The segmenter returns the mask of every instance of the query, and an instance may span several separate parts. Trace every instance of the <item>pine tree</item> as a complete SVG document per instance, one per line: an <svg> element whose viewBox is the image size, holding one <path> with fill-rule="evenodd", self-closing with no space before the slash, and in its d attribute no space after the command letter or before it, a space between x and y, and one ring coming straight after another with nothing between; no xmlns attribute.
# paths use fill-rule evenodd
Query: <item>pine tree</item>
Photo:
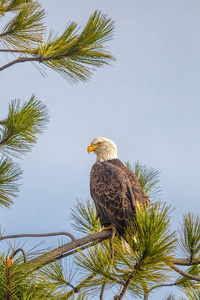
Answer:
<svg viewBox="0 0 200 300"><path fill-rule="evenodd" d="M111 231L103 231L97 218L93 201L78 202L72 211L72 216L74 229L84 237L77 239L71 234L66 232L4 236L1 232L0 240L26 237L65 235L71 238L71 242L64 244L60 243L54 250L25 251L15 243L10 245L7 252L0 255L0 299L24 299L75 299L80 300L97 298L102 299L112 298L116 300L124 298L133 299L139 298L148 299L160 288L175 286L182 290L186 298L179 299L200 299L200 216L189 213L183 216L182 223L177 231L172 230L170 224L170 216L172 209L166 204L161 202L158 198L160 194L159 179L159 171L136 162L134 166L129 163L125 164L136 173L143 189L149 195L151 202L148 207L138 207L136 216L126 233L129 249L123 250L119 236L114 237L112 245L114 252L113 257L110 243ZM11 54L8 58L19 57L0 67L0 71L22 62L32 61L38 63L38 69L43 64L54 70L63 76L71 83L88 80L92 74L92 69L108 64L114 59L112 55L104 49L104 44L113 37L113 21L103 14L97 11L92 14L83 30L79 32L77 24L72 21L61 36L57 35L51 30L46 40L44 32L45 28L44 23L45 12L40 3L33 0L0 0L0 19L8 13L12 13L13 17L2 29L0 35L1 53ZM46 105L39 100L33 94L28 101L12 100L9 106L7 115L0 122L0 206L10 207L19 191L19 185L22 172L19 163L15 161L30 151L49 121L49 114ZM178 299L172 293L163 299L170 300Z"/></svg>

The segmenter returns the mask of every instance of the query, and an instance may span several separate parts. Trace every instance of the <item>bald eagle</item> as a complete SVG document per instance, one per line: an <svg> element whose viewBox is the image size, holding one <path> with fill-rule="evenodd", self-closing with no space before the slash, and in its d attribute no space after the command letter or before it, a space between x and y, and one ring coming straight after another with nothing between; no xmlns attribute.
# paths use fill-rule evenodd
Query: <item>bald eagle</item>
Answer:
<svg viewBox="0 0 200 300"><path fill-rule="evenodd" d="M105 229L111 229L113 225L118 232L118 233L123 236L127 227L133 219L136 213L136 208L137 202L141 205L145 205L149 200L149 199L142 189L137 176L120 161L117 156L117 148L114 142L108 139L102 137L98 137L93 140L88 148L88 153L93 151L97 156L96 162L92 167L90 177L90 187L91 197L93 198L97 212L97 218L99 218L101 225Z"/></svg>

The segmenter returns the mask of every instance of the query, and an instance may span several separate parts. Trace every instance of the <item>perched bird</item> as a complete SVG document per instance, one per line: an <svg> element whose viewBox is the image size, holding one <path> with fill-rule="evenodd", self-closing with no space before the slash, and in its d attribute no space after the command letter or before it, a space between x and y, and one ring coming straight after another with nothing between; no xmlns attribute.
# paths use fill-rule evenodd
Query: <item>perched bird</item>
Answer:
<svg viewBox="0 0 200 300"><path fill-rule="evenodd" d="M111 229L113 225L118 232L118 233L123 236L126 228L134 218L136 211L137 202L141 205L145 205L149 200L148 196L143 191L136 175L123 164L117 157L117 148L114 142L108 139L102 137L98 137L93 140L88 148L88 153L93 151L97 156L96 162L92 167L90 177L90 191L96 207L97 213L97 218L99 218L101 225L105 229Z"/></svg>

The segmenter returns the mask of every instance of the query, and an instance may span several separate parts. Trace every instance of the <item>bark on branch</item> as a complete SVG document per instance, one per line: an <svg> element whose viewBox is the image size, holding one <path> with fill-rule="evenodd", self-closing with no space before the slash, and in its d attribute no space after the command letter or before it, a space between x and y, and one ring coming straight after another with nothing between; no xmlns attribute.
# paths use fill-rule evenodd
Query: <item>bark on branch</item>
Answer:
<svg viewBox="0 0 200 300"><path fill-rule="evenodd" d="M200 264L200 260L193 259L191 263L191 258L185 259L180 258L176 258L172 260L172 263L176 265L185 266L197 265Z"/></svg>
<svg viewBox="0 0 200 300"><path fill-rule="evenodd" d="M59 257L70 252L70 254L77 252L80 248L82 246L86 247L87 246L89 247L94 245L95 243L100 242L111 237L112 231L110 230L105 230L107 231L103 231L88 235L82 238L74 240L61 246L54 249L27 262L25 268L28 269L38 269L43 266L49 263L54 261Z"/></svg>
<svg viewBox="0 0 200 300"><path fill-rule="evenodd" d="M200 278L196 276L194 276L190 274L183 271L174 265L169 266L175 271L181 275L190 279L191 280L197 281L200 282Z"/></svg>
<svg viewBox="0 0 200 300"><path fill-rule="evenodd" d="M46 61L59 60L62 58L60 57L54 56L46 57L45 57L42 55L35 57L20 57L16 59L1 67L0 66L0 71L2 71L7 68L15 64L25 62L39 62L41 63ZM67 55L63 55L62 59L63 58L71 55L66 54Z"/></svg>

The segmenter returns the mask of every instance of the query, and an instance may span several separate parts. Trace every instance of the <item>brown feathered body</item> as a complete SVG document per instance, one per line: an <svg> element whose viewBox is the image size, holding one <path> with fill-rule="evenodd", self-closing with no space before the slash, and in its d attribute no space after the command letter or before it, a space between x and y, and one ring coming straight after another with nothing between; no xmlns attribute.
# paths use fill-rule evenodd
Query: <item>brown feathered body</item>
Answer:
<svg viewBox="0 0 200 300"><path fill-rule="evenodd" d="M91 196L93 199L96 207L97 213L97 218L99 218L100 222L103 227L107 227L112 224L120 234L124 236L125 229L133 219L136 212L136 208L137 202L142 205L145 205L149 200L148 196L143 191L136 175L123 164L120 160L116 158L101 162L96 162L93 166L91 171L90 180L90 186Z"/></svg>

